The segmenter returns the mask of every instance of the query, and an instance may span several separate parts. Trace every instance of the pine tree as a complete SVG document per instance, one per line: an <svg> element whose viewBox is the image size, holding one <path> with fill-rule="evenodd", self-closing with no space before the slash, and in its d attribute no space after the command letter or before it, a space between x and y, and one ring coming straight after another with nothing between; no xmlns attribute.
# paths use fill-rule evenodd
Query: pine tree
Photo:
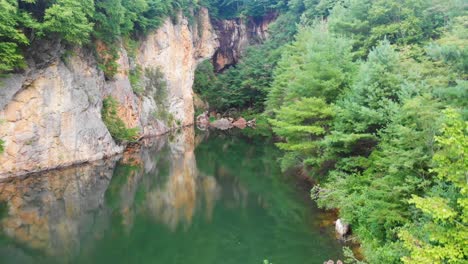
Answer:
<svg viewBox="0 0 468 264"><path fill-rule="evenodd" d="M306 165L314 165L310 157L314 157L320 155L320 151L318 141L327 133L329 125L333 117L334 113L333 107L329 105L321 98L303 98L288 105L284 106L277 110L275 118L269 120L273 127L273 131L278 135L285 139L285 142L276 144L279 148L286 151L286 153L282 161L282 168L286 169L291 166L299 164Z"/></svg>
<svg viewBox="0 0 468 264"><path fill-rule="evenodd" d="M284 103L290 102L305 97L316 97L323 98L328 102L334 102L342 91L348 87L354 75L356 67L352 61L351 44L349 40L339 37L333 36L328 30L326 23L321 22L312 27L302 28L299 32L294 43L288 47L279 63L275 73L275 78L266 103L268 112L278 108Z"/></svg>

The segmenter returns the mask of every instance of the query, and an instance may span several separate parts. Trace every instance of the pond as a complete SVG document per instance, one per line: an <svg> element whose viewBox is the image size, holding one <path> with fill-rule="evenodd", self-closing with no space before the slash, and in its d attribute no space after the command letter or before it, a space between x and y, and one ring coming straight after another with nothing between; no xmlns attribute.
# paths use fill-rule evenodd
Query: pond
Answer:
<svg viewBox="0 0 468 264"><path fill-rule="evenodd" d="M140 146L131 148L119 157L64 169L50 171L0 183L0 263L120 263L209 264L213 263L262 264L265 259L274 264L289 264L322 263L327 260L342 258L340 243L335 239L332 225L322 223L327 222L327 216L313 205L307 194L294 177L287 177L281 173L277 160L280 153L271 143L245 138L230 132L205 132L195 134L194 129L185 129L171 135L144 140Z"/></svg>

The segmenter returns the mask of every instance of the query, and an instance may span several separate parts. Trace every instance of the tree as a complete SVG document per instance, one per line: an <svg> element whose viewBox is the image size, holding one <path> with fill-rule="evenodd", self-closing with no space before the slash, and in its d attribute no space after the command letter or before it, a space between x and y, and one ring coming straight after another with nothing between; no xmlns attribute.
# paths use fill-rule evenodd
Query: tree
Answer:
<svg viewBox="0 0 468 264"><path fill-rule="evenodd" d="M92 0L77 1L71 0L57 0L52 6L46 9L44 17L44 21L42 27L45 32L50 33L58 33L63 39L72 44L81 45L89 41L90 34L93 30L93 24L90 20L94 12L94 1Z"/></svg>
<svg viewBox="0 0 468 264"><path fill-rule="evenodd" d="M326 23L318 23L313 26L300 29L294 42L284 50L281 60L279 62L274 74L275 78L268 96L266 104L267 111L272 111L288 103L304 97L315 97L324 98L326 102L334 102L342 91L349 87L356 69L356 64L352 62L351 46L351 42L347 39L335 36L329 32Z"/></svg>
<svg viewBox="0 0 468 264"><path fill-rule="evenodd" d="M286 141L282 143L277 143L278 147L286 152L282 160L282 169L284 170L292 166L300 164L303 165L315 165L310 157L320 156L320 150L318 142L327 132L329 125L334 115L334 111L333 107L329 105L321 98L303 98L282 107L276 111L275 118L268 120L272 125L274 132Z"/></svg>
<svg viewBox="0 0 468 264"><path fill-rule="evenodd" d="M344 95L342 99L337 102L338 107L337 121L335 125L336 130L348 133L354 133L375 134L380 129L385 127L393 113L401 102L400 96L404 79L400 72L402 69L398 54L391 46L388 41L383 41L380 45L374 48L370 53L367 62L363 64L360 70L356 81Z"/></svg>
<svg viewBox="0 0 468 264"><path fill-rule="evenodd" d="M330 22L331 30L336 33L345 35L355 40L354 47L357 57L365 57L372 47L376 45L385 38L392 44L404 45L411 44L420 44L431 38L437 37L444 26L446 10L435 8L436 4L429 0L400 0L396 1L376 0L347 0L339 4L331 11ZM447 5L441 2L440 5Z"/></svg>
<svg viewBox="0 0 468 264"><path fill-rule="evenodd" d="M23 55L21 54L20 47L28 45L29 41L22 31L18 28L20 24L22 15L18 7L18 2L14 0L0 0L0 73L13 70L17 68L21 68L25 66Z"/></svg>
<svg viewBox="0 0 468 264"><path fill-rule="evenodd" d="M355 153L347 154L355 156L336 156L337 162L334 169L329 172L326 182L315 188L313 194L321 207L330 208L340 208L340 216L353 226L353 231L362 243L364 252L369 263L397 263L404 254L397 236L398 228L413 220L410 208L407 202L413 194L423 192L427 186L431 184L431 179L427 170L431 161L431 154L433 147L433 138L439 124L440 116L440 105L430 97L418 96L419 97L405 99L403 105L392 116L386 128L379 132L378 137L379 144L371 151L368 157L359 155Z"/></svg>
<svg viewBox="0 0 468 264"><path fill-rule="evenodd" d="M440 149L435 154L433 158L434 166L432 171L437 175L438 179L436 184L425 198L414 194L409 203L414 204L423 214L418 221L409 225L398 234L404 243L405 248L409 251L409 255L402 258L403 263L461 263L467 259L468 255L468 219L468 165L465 154L468 150L467 136L468 132L468 122L462 120L461 115L453 109L447 109L444 113L446 117L441 136L435 138Z"/></svg>

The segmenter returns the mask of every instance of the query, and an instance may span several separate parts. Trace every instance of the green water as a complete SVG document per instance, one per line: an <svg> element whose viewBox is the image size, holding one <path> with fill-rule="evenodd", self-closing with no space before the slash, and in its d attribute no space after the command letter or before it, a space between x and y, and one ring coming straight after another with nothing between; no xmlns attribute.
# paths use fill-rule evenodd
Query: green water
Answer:
<svg viewBox="0 0 468 264"><path fill-rule="evenodd" d="M275 264L322 263L327 260L341 258L341 246L333 236L333 229L330 225L322 227L324 215L315 208L295 179L282 175L277 162L279 152L272 144L247 139L227 133L196 134L189 129L170 136L148 140L140 147L133 148L122 156L114 159L39 174L0 184L0 214L1 220L0 263L152 263L175 264L245 263L262 264L265 258Z"/></svg>

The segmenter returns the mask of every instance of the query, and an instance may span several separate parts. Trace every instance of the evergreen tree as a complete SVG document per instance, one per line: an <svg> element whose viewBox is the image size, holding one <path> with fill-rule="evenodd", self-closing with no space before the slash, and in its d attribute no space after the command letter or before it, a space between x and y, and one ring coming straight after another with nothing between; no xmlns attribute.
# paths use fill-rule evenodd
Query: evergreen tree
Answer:
<svg viewBox="0 0 468 264"><path fill-rule="evenodd" d="M313 165L310 158L321 154L318 142L327 132L329 124L333 117L334 113L333 107L329 105L321 98L304 98L287 105L283 106L276 111L275 118L269 120L273 127L273 131L278 135L285 139L285 142L276 144L279 148L286 151L286 153L282 160L282 168L285 169L294 165L300 164L305 165Z"/></svg>
<svg viewBox="0 0 468 264"><path fill-rule="evenodd" d="M349 133L377 134L378 130L384 128L400 103L400 94L402 89L403 77L401 73L401 64L399 60L398 53L393 49L388 41L384 41L370 52L367 62L363 64L360 70L355 84L344 94L343 99L337 103L339 109L335 126L335 130Z"/></svg>
<svg viewBox="0 0 468 264"><path fill-rule="evenodd" d="M345 35L355 40L354 49L358 57L365 57L372 47L376 45L385 38L392 44L406 45L407 44L419 44L431 38L438 36L445 24L447 10L439 8L436 4L447 5L441 1L439 3L429 0L400 0L396 1L376 0L346 0L339 4L331 11L330 22L331 30L336 33ZM457 0L449 1L451 6L459 6L451 4Z"/></svg>
<svg viewBox="0 0 468 264"><path fill-rule="evenodd" d="M329 32L325 23L319 23L314 26L303 28L299 31L293 44L285 50L276 70L275 71L275 78L266 103L268 112L278 108L285 102L290 102L305 97L318 97L323 98L328 102L334 102L340 93L349 86L355 71L356 67L352 61L351 48L351 42L346 39L334 36Z"/></svg>
<svg viewBox="0 0 468 264"><path fill-rule="evenodd" d="M357 156L346 158L341 157L325 183L319 188L315 188L315 194L320 206L328 208L340 208L340 216L353 226L354 232L363 244L363 248L367 259L371 263L397 263L404 253L398 240L397 234L398 228L411 221L412 216L407 202L413 194L422 192L431 182L431 177L427 170L431 161L431 154L433 150L433 138L438 126L440 118L440 106L430 98L422 97L408 98L399 110L393 114L386 128L381 131L378 136L380 143L371 153L369 157Z"/></svg>

